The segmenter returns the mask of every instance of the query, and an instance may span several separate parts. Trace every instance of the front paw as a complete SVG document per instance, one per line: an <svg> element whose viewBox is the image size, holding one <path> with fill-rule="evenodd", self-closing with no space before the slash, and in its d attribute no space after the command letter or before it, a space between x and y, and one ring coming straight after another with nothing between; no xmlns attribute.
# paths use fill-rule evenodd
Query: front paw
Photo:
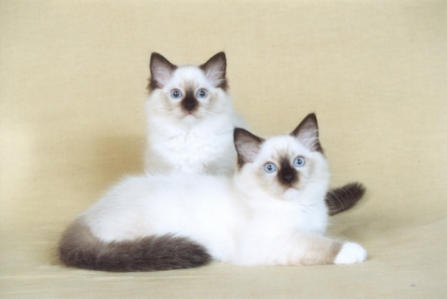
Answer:
<svg viewBox="0 0 447 299"><path fill-rule="evenodd" d="M356 243L351 242L347 242L345 243L344 243L340 251L337 255L334 261L334 264L349 264L358 263L362 262L366 260L367 254L366 250L360 245Z"/></svg>

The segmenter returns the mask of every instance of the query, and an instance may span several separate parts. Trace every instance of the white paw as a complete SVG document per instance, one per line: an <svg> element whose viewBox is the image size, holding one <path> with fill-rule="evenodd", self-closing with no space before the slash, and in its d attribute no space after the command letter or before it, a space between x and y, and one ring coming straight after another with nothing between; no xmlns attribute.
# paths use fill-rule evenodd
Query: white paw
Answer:
<svg viewBox="0 0 447 299"><path fill-rule="evenodd" d="M336 257L334 261L334 264L349 264L358 263L362 262L366 260L367 254L366 250L360 245L356 243L351 242L347 242L345 243L344 243L340 251Z"/></svg>

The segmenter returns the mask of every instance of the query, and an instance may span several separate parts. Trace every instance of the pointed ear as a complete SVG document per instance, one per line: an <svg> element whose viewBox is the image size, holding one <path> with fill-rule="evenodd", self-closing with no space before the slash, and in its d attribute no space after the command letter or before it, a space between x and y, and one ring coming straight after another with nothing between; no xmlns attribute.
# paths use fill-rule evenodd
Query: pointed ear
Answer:
<svg viewBox="0 0 447 299"><path fill-rule="evenodd" d="M259 152L261 146L264 141L263 139L252 134L246 130L241 128L234 128L234 144L237 152L238 158L238 164L240 168L246 163L252 163L256 157Z"/></svg>
<svg viewBox="0 0 447 299"><path fill-rule="evenodd" d="M169 62L166 58L159 54L155 52L151 54L150 67L151 77L149 81L148 90L151 91L157 88L163 88L167 81L172 77L172 74L178 67Z"/></svg>
<svg viewBox="0 0 447 299"><path fill-rule="evenodd" d="M322 153L324 152L319 141L318 125L316 116L313 112L305 117L301 123L296 127L290 135L294 136L308 148L313 151L318 151Z"/></svg>
<svg viewBox="0 0 447 299"><path fill-rule="evenodd" d="M224 52L219 52L208 60L207 62L199 66L204 72L207 79L217 88L221 88L225 91L228 87L226 77L226 56Z"/></svg>

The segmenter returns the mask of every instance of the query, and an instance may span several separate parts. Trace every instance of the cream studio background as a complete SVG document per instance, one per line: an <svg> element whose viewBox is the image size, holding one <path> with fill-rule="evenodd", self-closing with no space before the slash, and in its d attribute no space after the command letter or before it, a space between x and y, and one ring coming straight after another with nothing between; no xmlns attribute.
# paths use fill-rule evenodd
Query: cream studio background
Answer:
<svg viewBox="0 0 447 299"><path fill-rule="evenodd" d="M0 6L0 240L0 297L5 298L363 298L443 298L447 292L446 224L447 134L446 48L447 34L446 1L95 1L1 1ZM227 52L229 81L236 108L246 117L255 133L267 135L289 132L309 112L315 111L319 118L322 142L332 167L334 186L357 179L368 187L366 198L354 209L333 218L332 233L361 243L369 251L367 263L351 266L283 267L247 268L218 264L191 270L119 274L68 269L58 264L54 255L55 246L61 233L73 218L92 204L105 189L124 175L141 171L145 129L144 103L150 53L156 50L175 63L201 63L222 49Z"/></svg>

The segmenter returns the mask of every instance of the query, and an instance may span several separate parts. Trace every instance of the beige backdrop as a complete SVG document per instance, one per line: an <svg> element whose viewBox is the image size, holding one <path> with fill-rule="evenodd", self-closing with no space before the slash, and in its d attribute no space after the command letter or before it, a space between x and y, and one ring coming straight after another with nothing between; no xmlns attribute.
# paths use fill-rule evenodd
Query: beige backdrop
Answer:
<svg viewBox="0 0 447 299"><path fill-rule="evenodd" d="M67 1L0 1L0 297L5 298L429 298L445 298L447 291L447 70L447 1L441 1L204 1L73 0ZM331 164L334 186L357 179L369 187L365 200L354 209L333 218L332 234L360 242L369 252L368 262L353 266L279 267L248 268L217 264L191 270L119 274L67 269L56 262L54 251L59 235L74 217L93 203L105 189L125 174L141 172L145 127L144 105L150 53L157 50L175 63L202 63L222 49L227 53L229 82L236 107L247 119L255 133L265 135L284 133L294 128L307 113L314 111L319 118L322 142Z"/></svg>

